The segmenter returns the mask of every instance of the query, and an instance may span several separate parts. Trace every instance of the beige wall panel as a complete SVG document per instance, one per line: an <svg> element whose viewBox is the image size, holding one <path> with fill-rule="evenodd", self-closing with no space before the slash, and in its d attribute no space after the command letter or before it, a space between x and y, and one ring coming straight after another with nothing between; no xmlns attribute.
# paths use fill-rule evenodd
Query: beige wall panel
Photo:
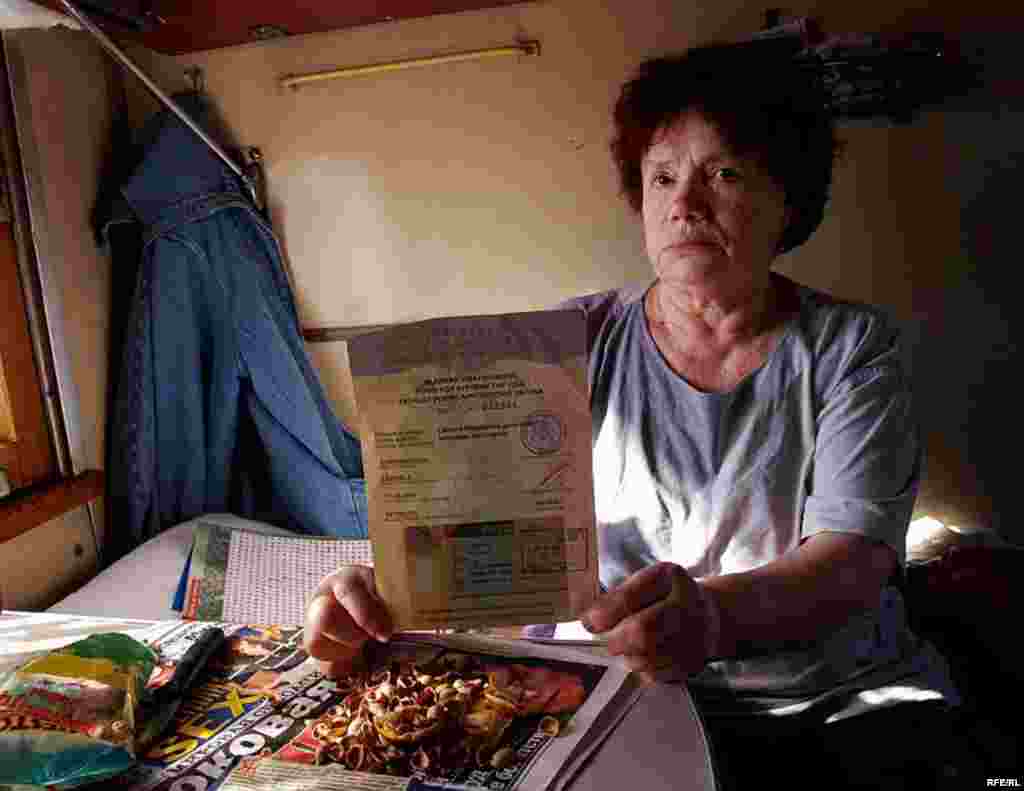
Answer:
<svg viewBox="0 0 1024 791"><path fill-rule="evenodd" d="M6 609L38 610L45 609L86 582L98 571L97 554L87 512L84 507L75 510L0 545L0 568L3 572L0 582L3 592L3 602Z"/></svg>
<svg viewBox="0 0 1024 791"><path fill-rule="evenodd" d="M778 260L776 269L810 285L847 298L877 304L892 310L897 317L908 320L934 301L935 295L944 288L949 262L960 256L960 207L957 197L948 189L946 161L956 154L945 144L945 115L928 111L907 127L870 122L844 123L837 131L846 149L834 172L833 196L822 225L806 244Z"/></svg>

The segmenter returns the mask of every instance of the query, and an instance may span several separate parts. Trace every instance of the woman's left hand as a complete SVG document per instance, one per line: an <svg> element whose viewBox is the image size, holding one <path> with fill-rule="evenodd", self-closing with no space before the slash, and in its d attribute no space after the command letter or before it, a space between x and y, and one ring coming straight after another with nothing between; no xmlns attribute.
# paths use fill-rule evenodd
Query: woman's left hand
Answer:
<svg viewBox="0 0 1024 791"><path fill-rule="evenodd" d="M700 671L714 652L718 640L719 616L711 592L702 590L683 568L673 563L661 562L635 573L616 588L600 597L582 616L582 623L590 632L603 635L609 654L623 657L628 667L648 682L680 680Z"/></svg>

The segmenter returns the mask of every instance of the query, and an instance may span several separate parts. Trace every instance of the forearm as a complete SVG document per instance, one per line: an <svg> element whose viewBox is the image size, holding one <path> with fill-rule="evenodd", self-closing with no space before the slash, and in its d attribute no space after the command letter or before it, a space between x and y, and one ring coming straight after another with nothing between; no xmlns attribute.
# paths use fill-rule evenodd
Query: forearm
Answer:
<svg viewBox="0 0 1024 791"><path fill-rule="evenodd" d="M771 563L747 572L705 578L699 583L713 599L719 610L720 632L714 658L740 657L768 653L790 643L814 640L841 627L855 615L877 605L880 592L896 565L895 552L889 547L850 535L824 532L811 538L793 552Z"/></svg>

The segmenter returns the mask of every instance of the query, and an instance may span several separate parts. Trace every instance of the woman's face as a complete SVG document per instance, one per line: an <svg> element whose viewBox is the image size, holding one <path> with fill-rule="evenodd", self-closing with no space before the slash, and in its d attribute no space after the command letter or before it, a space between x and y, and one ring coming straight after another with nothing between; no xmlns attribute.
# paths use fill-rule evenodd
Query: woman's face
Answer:
<svg viewBox="0 0 1024 791"><path fill-rule="evenodd" d="M671 285L733 287L766 278L788 216L784 192L752 157L740 157L731 152L716 128L700 115L691 111L657 132L641 164L643 180L643 203L642 212L647 252L658 278Z"/></svg>

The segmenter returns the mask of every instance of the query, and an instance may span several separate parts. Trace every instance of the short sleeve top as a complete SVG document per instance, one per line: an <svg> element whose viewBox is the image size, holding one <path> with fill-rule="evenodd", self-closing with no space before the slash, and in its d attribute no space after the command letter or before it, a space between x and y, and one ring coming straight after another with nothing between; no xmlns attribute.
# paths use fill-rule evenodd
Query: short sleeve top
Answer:
<svg viewBox="0 0 1024 791"><path fill-rule="evenodd" d="M563 305L579 307L587 314L595 496L602 586L610 589L638 570L657 561L675 561L696 578L754 569L796 548L802 540L822 531L854 533L890 546L904 562L906 533L917 493L922 448L895 328L880 309L842 301L788 281L800 303L769 359L728 392L704 392L693 387L669 366L650 335L642 301L650 283L578 298ZM906 630L898 590L886 589L878 610L854 621L843 634L761 660L713 662L694 682L772 696L772 706L808 703L839 688L852 676L870 684L871 670L885 668L899 676L915 652L913 636ZM877 628L886 607L900 611L881 634Z"/></svg>

